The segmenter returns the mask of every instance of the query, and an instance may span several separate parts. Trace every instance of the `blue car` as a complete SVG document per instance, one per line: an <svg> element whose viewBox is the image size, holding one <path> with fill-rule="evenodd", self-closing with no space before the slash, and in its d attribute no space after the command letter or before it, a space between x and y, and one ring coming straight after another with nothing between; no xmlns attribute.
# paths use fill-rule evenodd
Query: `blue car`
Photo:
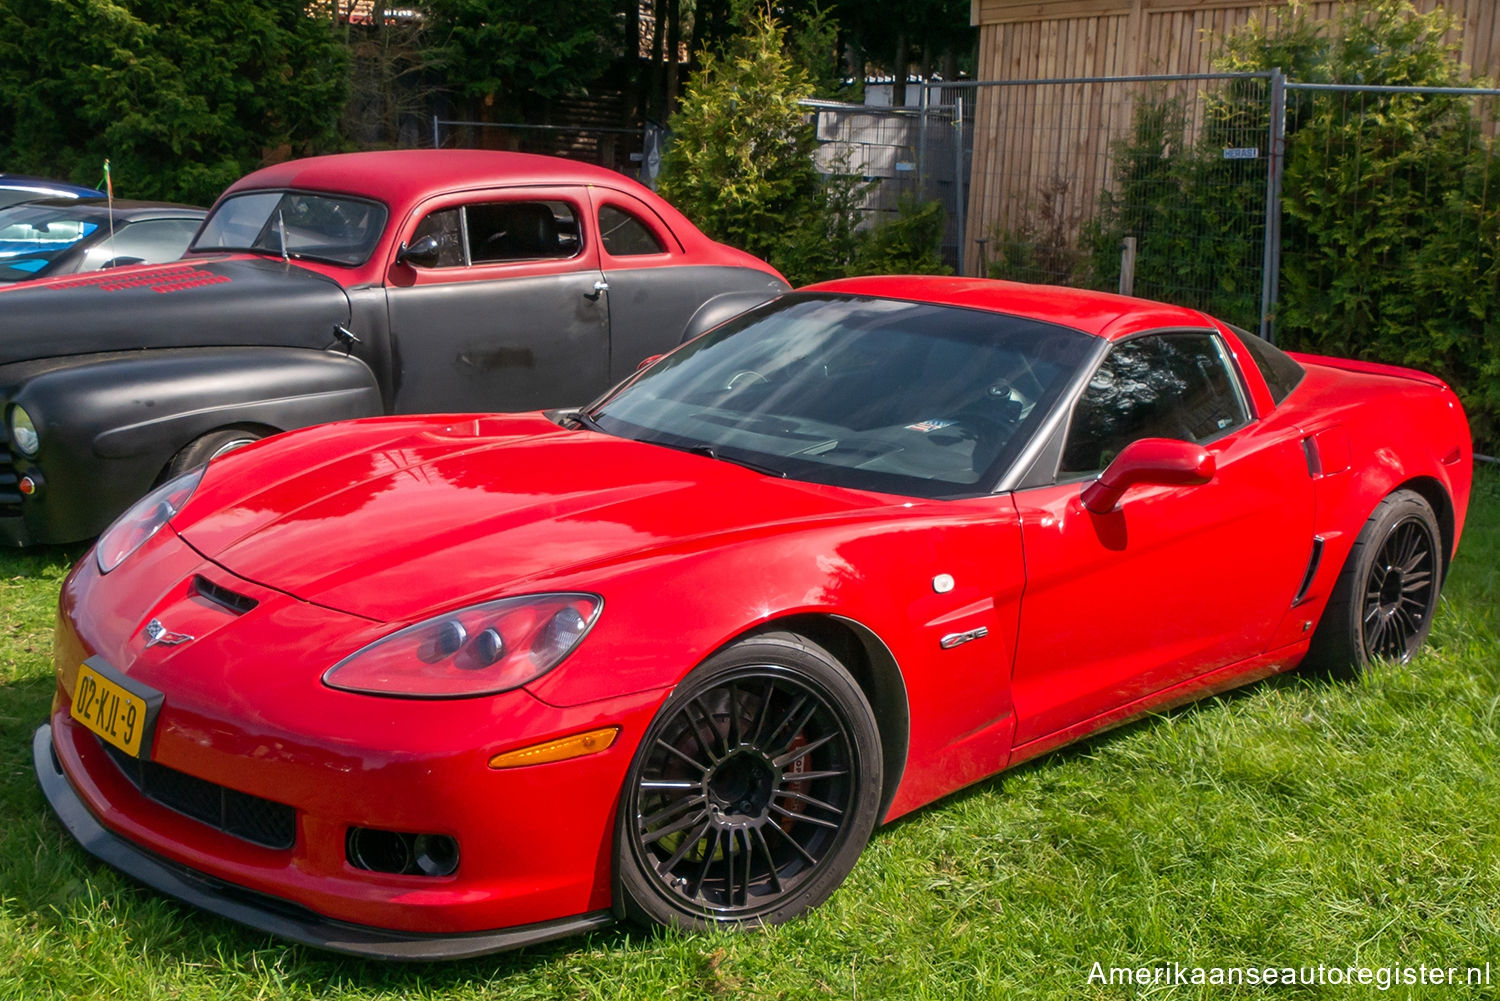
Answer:
<svg viewBox="0 0 1500 1001"><path fill-rule="evenodd" d="M19 203L41 199L99 197L102 193L96 189L64 182L15 174L0 172L0 208Z"/></svg>
<svg viewBox="0 0 1500 1001"><path fill-rule="evenodd" d="M182 255L206 213L205 209L166 203L115 199L112 208L94 192L95 198L47 199L0 208L0 289L12 283L134 264L173 261Z"/></svg>

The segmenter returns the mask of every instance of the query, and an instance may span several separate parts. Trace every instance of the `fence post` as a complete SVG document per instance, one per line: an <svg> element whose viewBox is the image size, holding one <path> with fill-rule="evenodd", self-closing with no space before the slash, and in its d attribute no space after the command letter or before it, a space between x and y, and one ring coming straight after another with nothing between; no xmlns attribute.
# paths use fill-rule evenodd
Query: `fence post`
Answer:
<svg viewBox="0 0 1500 1001"><path fill-rule="evenodd" d="M965 181L964 136L964 100L961 92L954 91L954 115L952 135L954 146L955 179L954 184L955 221L957 238L958 274L963 275L967 273L965 269L966 249L966 208L964 195Z"/></svg>
<svg viewBox="0 0 1500 1001"><path fill-rule="evenodd" d="M439 115L433 114L433 141L435 149L441 148L439 125Z"/></svg>
<svg viewBox="0 0 1500 1001"><path fill-rule="evenodd" d="M921 100L920 105L918 147L916 153L916 183L918 199L924 198L926 193L925 176L925 158L928 128L928 116L930 96L929 85L925 80L921 85Z"/></svg>
<svg viewBox="0 0 1500 1001"><path fill-rule="evenodd" d="M1285 152L1286 79L1281 67L1272 68L1269 84L1270 110L1268 164L1264 229L1263 281L1259 335L1273 345L1276 339L1275 320L1279 289L1279 272L1281 260L1281 202Z"/></svg>
<svg viewBox="0 0 1500 1001"><path fill-rule="evenodd" d="M1133 236L1124 236L1121 243L1121 257L1118 290L1120 295L1131 296L1134 292L1134 276L1137 246L1137 238Z"/></svg>

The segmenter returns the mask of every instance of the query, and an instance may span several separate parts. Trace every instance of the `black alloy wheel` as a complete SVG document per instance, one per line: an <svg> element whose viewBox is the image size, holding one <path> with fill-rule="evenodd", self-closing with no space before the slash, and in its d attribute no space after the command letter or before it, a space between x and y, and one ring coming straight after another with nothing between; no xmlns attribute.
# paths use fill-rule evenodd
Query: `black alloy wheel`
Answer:
<svg viewBox="0 0 1500 1001"><path fill-rule="evenodd" d="M1437 594L1437 545L1431 527L1413 515L1399 522L1389 531L1374 558L1365 585L1362 613L1364 645L1369 656L1405 662L1409 659L1427 633Z"/></svg>
<svg viewBox="0 0 1500 1001"><path fill-rule="evenodd" d="M642 741L623 791L619 831L618 882L627 911L636 919L691 928L783 921L821 903L848 874L873 829L880 792L880 745L873 715L860 689L827 652L799 637L778 633L755 637L730 647L694 671L665 704Z"/></svg>
<svg viewBox="0 0 1500 1001"><path fill-rule="evenodd" d="M1437 521L1430 504L1415 491L1399 490L1384 498L1370 515L1355 542L1331 594L1308 653L1307 662L1338 672L1358 671L1376 658L1406 663L1421 646L1430 632L1443 576L1444 555Z"/></svg>

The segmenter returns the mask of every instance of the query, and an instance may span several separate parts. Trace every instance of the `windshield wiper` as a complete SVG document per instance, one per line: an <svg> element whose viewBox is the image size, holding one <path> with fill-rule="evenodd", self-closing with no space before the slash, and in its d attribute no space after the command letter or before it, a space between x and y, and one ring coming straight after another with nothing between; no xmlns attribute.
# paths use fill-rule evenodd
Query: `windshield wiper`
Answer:
<svg viewBox="0 0 1500 1001"><path fill-rule="evenodd" d="M755 461L728 455L718 452L712 445L701 444L682 448L683 451L717 460L735 464L754 471L780 478L787 478L787 472Z"/></svg>
<svg viewBox="0 0 1500 1001"><path fill-rule="evenodd" d="M593 416L580 409L563 415L567 419L584 428L602 433L608 434Z"/></svg>

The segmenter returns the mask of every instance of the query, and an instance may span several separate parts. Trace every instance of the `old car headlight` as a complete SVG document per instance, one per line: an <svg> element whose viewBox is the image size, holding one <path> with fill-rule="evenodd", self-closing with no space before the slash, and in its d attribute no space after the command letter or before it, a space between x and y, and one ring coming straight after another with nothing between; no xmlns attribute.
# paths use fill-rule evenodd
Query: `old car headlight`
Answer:
<svg viewBox="0 0 1500 1001"><path fill-rule="evenodd" d="M583 593L553 593L506 598L477 605L419 622L369 645L334 665L322 676L325 684L338 689L366 694L423 698L451 698L494 694L526 685L556 667L577 647L597 619L603 603L599 596Z"/></svg>
<svg viewBox="0 0 1500 1001"><path fill-rule="evenodd" d="M28 458L35 456L39 448L39 433L32 418L22 406L14 405L10 408L9 421L10 438L17 451Z"/></svg>
<svg viewBox="0 0 1500 1001"><path fill-rule="evenodd" d="M194 492L207 466L201 466L165 483L137 502L115 521L100 537L95 548L96 562L101 574L107 574L118 566L153 536L179 512Z"/></svg>

